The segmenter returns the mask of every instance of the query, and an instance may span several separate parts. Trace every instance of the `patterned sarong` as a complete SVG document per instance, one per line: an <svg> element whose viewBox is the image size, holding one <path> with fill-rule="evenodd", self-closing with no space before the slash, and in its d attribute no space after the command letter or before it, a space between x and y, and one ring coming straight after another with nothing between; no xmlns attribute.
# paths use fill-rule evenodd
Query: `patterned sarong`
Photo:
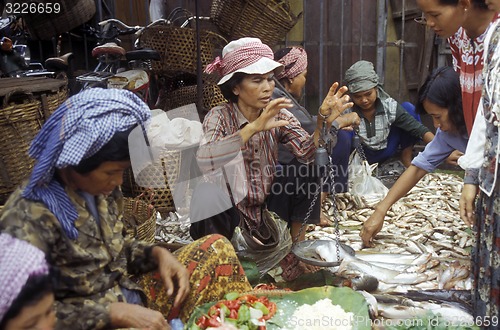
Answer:
<svg viewBox="0 0 500 330"><path fill-rule="evenodd" d="M243 269L230 242L223 236L216 234L206 236L174 252L179 261L185 265L190 275L191 291L180 308L172 308L174 293L173 297L168 297L159 273L148 273L140 278L139 284L143 289L148 299L148 307L163 313L168 320L179 317L184 323L188 320L195 307L208 302L220 300L227 292L249 292L252 288L246 277Z"/></svg>

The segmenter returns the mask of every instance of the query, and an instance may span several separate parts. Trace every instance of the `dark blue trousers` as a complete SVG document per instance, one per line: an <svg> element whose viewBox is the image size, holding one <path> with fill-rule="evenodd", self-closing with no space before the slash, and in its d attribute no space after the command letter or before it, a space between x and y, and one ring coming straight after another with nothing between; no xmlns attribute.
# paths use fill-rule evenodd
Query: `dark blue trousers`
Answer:
<svg viewBox="0 0 500 330"><path fill-rule="evenodd" d="M334 176L334 180L333 184L329 179L322 187L322 192L331 192L340 193L348 191L348 165L349 157L354 147L352 142L354 135L354 131L339 130L337 137L337 144L332 148L331 155L331 159ZM374 150L364 147L365 154L369 163L383 162L393 156L397 152L399 148L403 149L416 143L418 139L410 135L405 131L397 127L391 127L388 137L387 144L387 148L379 150ZM416 113L415 106L409 102L405 102L401 104L409 114L413 116L417 121L421 122L420 116Z"/></svg>

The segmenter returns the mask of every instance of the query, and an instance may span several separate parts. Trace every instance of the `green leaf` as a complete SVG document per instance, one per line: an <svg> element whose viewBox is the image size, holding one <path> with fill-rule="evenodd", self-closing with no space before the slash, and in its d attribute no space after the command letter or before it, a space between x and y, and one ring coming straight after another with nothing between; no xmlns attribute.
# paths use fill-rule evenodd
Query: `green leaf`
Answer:
<svg viewBox="0 0 500 330"><path fill-rule="evenodd" d="M328 298L332 300L333 304L337 304L347 312L352 312L354 315L354 320L358 321L353 325L353 329L364 330L371 330L371 325L368 313L368 306L363 296L350 288L344 287L339 288L331 286L322 286L324 287L310 288L295 292L285 293L281 290L279 294L274 295L271 293L267 294L269 300L277 303L277 312L271 319L266 322L266 328L269 330L280 329L284 327L289 321L297 307L304 304L308 304L312 305L320 299ZM197 307L194 311L187 323L187 329L192 324L216 302L213 302Z"/></svg>
<svg viewBox="0 0 500 330"><path fill-rule="evenodd" d="M237 292L230 292L225 295L225 299L228 300L234 300L238 298L240 294Z"/></svg>
<svg viewBox="0 0 500 330"><path fill-rule="evenodd" d="M243 324L249 321L250 319L250 311L248 306L244 304L243 306L242 304L238 311L238 323Z"/></svg>
<svg viewBox="0 0 500 330"><path fill-rule="evenodd" d="M366 330L371 329L371 325L368 312L368 306L363 296L350 288L346 287L341 287L323 286L325 287L310 288L279 297L269 297L269 300L274 301L277 305L277 310L283 311L278 313L268 321L267 329L271 330L276 329L280 329L284 327L288 324L298 306L306 304L312 305L321 299L327 298L331 299L333 304L337 304L347 312L352 312L354 315L354 320L353 329Z"/></svg>
<svg viewBox="0 0 500 330"><path fill-rule="evenodd" d="M267 307L262 303L258 301L254 303L252 307L261 311L262 311L263 315L265 315L269 314L269 311Z"/></svg>

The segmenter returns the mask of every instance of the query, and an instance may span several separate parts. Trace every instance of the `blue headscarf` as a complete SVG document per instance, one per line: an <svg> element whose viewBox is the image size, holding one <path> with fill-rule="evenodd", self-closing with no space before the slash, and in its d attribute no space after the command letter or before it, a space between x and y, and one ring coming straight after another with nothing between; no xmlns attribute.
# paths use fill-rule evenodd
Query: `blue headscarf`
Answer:
<svg viewBox="0 0 500 330"><path fill-rule="evenodd" d="M78 217L76 209L66 193L63 186L54 178L55 169L78 165L81 161L92 156L111 140L115 133L125 131L138 124L143 125L150 118L151 114L149 107L138 97L129 90L92 88L84 91L67 99L48 119L30 146L29 154L36 162L28 183L23 192L23 197L44 203L53 214L57 217L68 237L75 239L78 235L74 223Z"/></svg>

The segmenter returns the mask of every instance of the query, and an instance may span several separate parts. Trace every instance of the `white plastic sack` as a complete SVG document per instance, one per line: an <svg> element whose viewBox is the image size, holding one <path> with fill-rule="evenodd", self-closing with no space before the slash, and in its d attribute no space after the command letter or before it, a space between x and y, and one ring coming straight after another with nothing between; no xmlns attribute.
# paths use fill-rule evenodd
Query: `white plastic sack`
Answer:
<svg viewBox="0 0 500 330"><path fill-rule="evenodd" d="M364 159L363 161L356 150L351 155L349 165L349 190L352 195L357 195L363 197L367 203L372 204L377 203L385 197L389 190L380 180L372 175L374 169L376 168L377 164L371 165Z"/></svg>

